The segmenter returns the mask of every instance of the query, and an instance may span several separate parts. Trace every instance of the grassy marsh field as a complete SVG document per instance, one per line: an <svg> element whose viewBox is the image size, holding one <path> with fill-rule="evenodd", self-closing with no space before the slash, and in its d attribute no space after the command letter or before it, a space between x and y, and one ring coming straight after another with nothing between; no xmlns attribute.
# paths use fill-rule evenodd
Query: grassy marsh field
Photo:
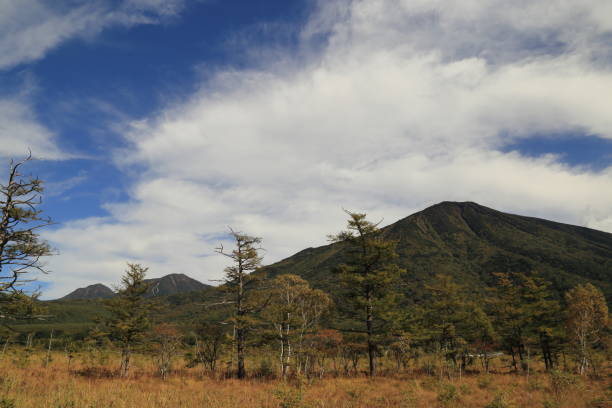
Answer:
<svg viewBox="0 0 612 408"><path fill-rule="evenodd" d="M258 377L241 380L222 378L222 374L212 375L200 367L186 368L180 359L175 362L175 368L167 380L160 379L152 358L142 355L136 356L130 377L126 379L116 378L118 356L112 355L106 364L93 366L86 355L75 355L70 358L64 353L52 353L50 362L45 368L46 352L35 352L26 361L21 354L6 354L0 364L0 408L56 408L209 407L214 408L237 407L287 408L314 407L376 408L381 407L479 407L494 408L517 407L566 408L612 408L612 388L609 384L609 375L594 379L560 372L546 373L536 369L529 376L495 371L490 374L472 372L451 378L425 375L417 370L369 379L364 375L349 377L336 377L331 373L322 378L279 380L272 373L268 378Z"/></svg>

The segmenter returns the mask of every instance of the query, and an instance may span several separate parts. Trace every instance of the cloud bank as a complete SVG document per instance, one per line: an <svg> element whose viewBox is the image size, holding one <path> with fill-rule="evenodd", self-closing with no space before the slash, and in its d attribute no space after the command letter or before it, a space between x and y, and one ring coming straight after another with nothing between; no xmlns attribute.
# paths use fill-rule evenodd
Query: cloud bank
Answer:
<svg viewBox="0 0 612 408"><path fill-rule="evenodd" d="M612 139L612 117L608 101L612 91L612 6L606 1L511 2L475 0L455 2L409 0L322 1L301 32L303 53L276 54L278 59L259 63L257 70L224 69L203 81L199 92L148 119L127 124L125 136L131 147L115 154L116 163L134 178L129 202L107 204L108 217L77 220L45 235L62 251L51 262L53 287L45 294L51 298L96 281L116 282L127 260L150 265L152 277L179 271L202 280L220 278L225 261L211 251L225 236L228 226L263 237L267 263L282 259L303 248L325 244L325 236L344 227L342 207L366 212L389 223L442 200L470 200L498 209L612 231L612 166L598 171L568 165L554 155L531 158L503 148L521 138L570 132Z"/></svg>

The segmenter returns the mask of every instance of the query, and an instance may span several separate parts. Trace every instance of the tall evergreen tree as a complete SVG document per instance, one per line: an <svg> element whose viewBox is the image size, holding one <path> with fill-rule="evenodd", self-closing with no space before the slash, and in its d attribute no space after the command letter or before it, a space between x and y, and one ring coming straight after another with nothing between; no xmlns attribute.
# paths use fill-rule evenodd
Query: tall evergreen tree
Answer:
<svg viewBox="0 0 612 408"><path fill-rule="evenodd" d="M397 311L396 306L394 289L403 270L393 262L397 256L395 249L396 242L384 238L380 232L377 224L366 220L366 214L347 212L349 218L346 230L329 237L332 242L344 243L347 249L346 262L337 268L339 280L343 287L343 296L350 306L347 311L362 322L365 327L363 331L366 335L369 370L369 375L373 377L376 373L376 359L380 337L384 334L389 334L388 325L395 320L388 315Z"/></svg>
<svg viewBox="0 0 612 408"><path fill-rule="evenodd" d="M240 232L229 230L236 247L230 252L226 252L222 245L216 249L217 252L231 259L233 264L225 268L225 281L224 289L229 296L228 302L233 304L232 321L235 333L235 346L237 361L237 377L241 379L246 377L245 361L246 343L248 332L253 328L255 313L261 310L265 304L254 290L259 278L251 273L261 268L262 258L259 254L261 238L247 235Z"/></svg>
<svg viewBox="0 0 612 408"><path fill-rule="evenodd" d="M31 156L17 163L11 162L8 173L8 179L6 184L0 184L0 324L7 324L11 321L31 317L37 313L38 309L34 301L35 296L29 295L23 291L22 285L30 281L26 275L36 271L46 273L41 258L52 254L49 244L39 238L38 231L42 228L51 224L51 219L42 216L42 212L39 208L43 190L42 181L34 177L26 177L20 172L23 165L30 160Z"/></svg>
<svg viewBox="0 0 612 408"><path fill-rule="evenodd" d="M145 341L147 333L151 326L149 315L151 308L151 302L145 297L150 285L144 280L148 269L138 264L128 263L128 268L122 278L120 286L117 290L116 296L107 300L105 304L110 316L103 321L105 333L121 350L121 357L120 375L126 378L129 374L130 362L133 349Z"/></svg>

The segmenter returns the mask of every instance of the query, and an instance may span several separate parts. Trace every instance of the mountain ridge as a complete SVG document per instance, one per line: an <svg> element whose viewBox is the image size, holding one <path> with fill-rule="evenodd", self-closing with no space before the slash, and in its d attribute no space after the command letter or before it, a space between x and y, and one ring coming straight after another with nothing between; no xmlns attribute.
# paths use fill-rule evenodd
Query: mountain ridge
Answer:
<svg viewBox="0 0 612 408"><path fill-rule="evenodd" d="M199 291L212 287L181 273L172 273L159 278L153 278L145 279L145 282L151 285L147 294L149 297L160 296L168 296L183 293ZM96 283L83 288L79 288L65 296L56 300L88 300L109 298L114 296L115 292L102 283Z"/></svg>

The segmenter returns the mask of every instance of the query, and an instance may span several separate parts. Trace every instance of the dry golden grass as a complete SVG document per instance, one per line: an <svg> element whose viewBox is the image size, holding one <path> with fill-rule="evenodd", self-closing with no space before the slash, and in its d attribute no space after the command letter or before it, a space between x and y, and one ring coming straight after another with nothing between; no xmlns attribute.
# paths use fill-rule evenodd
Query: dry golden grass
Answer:
<svg viewBox="0 0 612 408"><path fill-rule="evenodd" d="M157 377L153 365L143 357L136 359L130 379L106 377L113 366L109 365L98 371L88 371L86 363L77 358L72 361L69 368L66 357L58 352L48 367L44 367L42 354L34 355L27 365L13 361L8 355L0 364L0 408L26 408L43 407L47 408L208 407L238 407L242 408L259 407L295 408L300 407L382 407L480 407L501 408L505 407L580 408L610 407L610 389L605 380L590 380L569 375L552 384L549 374L537 373L528 377L510 374L470 375L451 381L421 375L401 375L371 379L365 378L328 378L285 384L277 380L255 380L215 379L203 374L200 368L176 370L166 382Z"/></svg>

